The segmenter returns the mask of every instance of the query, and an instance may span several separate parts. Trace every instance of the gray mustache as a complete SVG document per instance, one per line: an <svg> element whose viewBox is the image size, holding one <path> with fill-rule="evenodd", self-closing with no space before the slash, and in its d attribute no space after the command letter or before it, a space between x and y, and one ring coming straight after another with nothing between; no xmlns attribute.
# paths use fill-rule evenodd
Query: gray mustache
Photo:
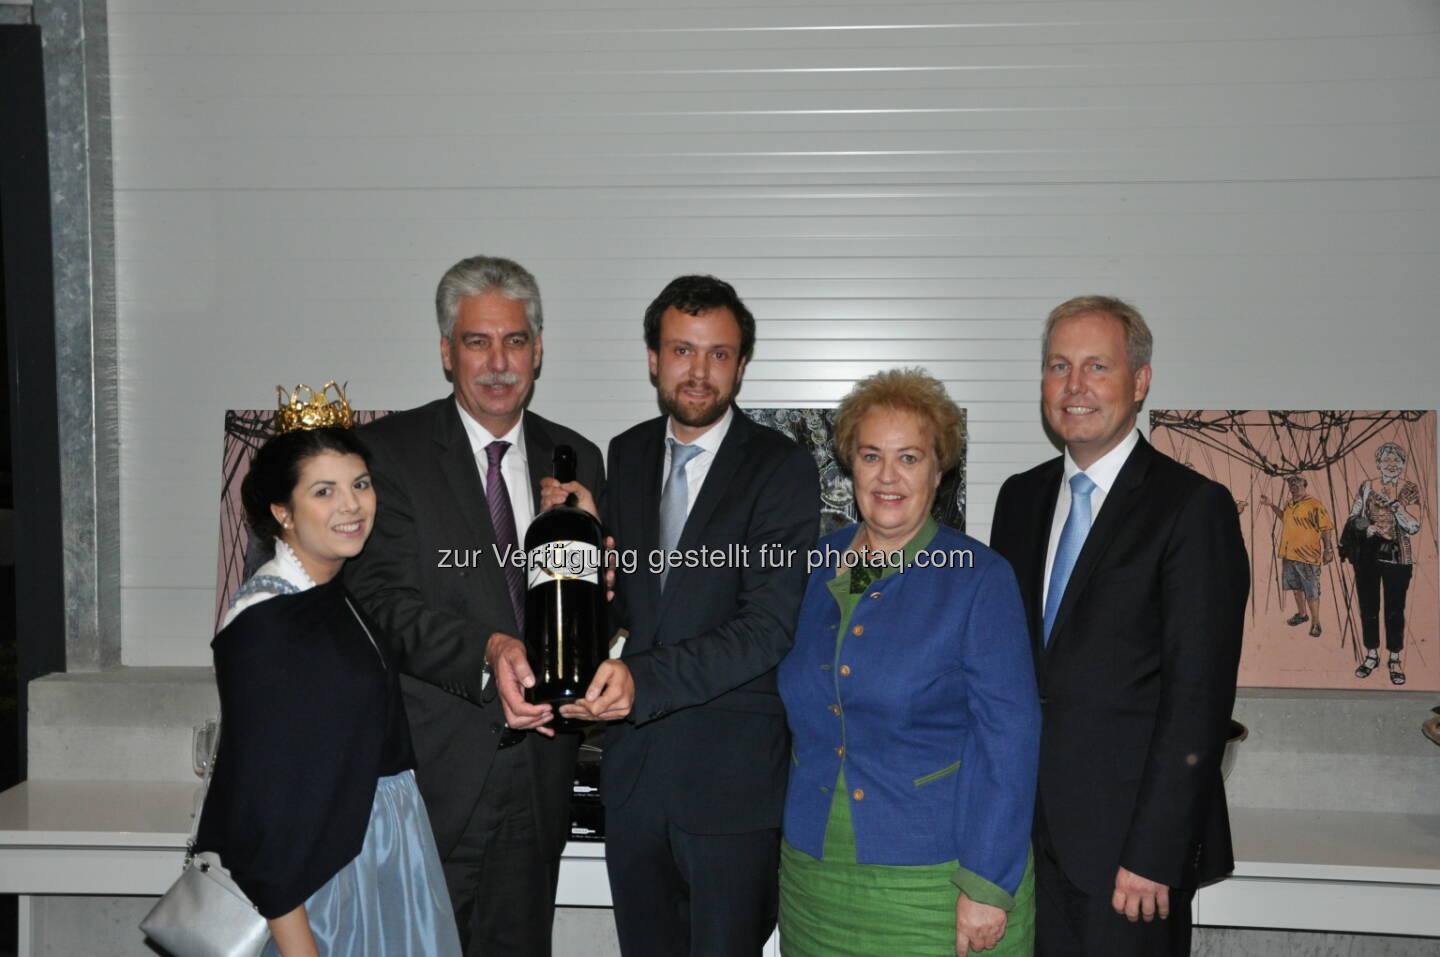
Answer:
<svg viewBox="0 0 1440 957"><path fill-rule="evenodd" d="M472 379L473 384L481 386L510 386L519 384L520 378L515 372L501 372L497 373L490 373L477 376Z"/></svg>

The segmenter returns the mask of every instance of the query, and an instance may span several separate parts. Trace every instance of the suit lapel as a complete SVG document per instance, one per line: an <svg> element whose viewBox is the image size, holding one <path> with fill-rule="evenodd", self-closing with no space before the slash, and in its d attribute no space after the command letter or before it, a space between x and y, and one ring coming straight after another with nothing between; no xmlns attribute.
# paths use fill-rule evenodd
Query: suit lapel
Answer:
<svg viewBox="0 0 1440 957"><path fill-rule="evenodd" d="M540 482L543 477L553 477L554 471L553 462L554 444L548 432L542 428L536 416L526 411L523 432L535 515L540 513L541 494ZM523 542L524 530L517 530Z"/></svg>
<svg viewBox="0 0 1440 957"><path fill-rule="evenodd" d="M1043 629L1046 562L1051 528L1058 499L1060 482L1063 475L1063 457L1050 464L1040 478L1036 500L1044 505L1031 512L1037 524L1029 538L1030 549L1024 574L1027 580L1021 583L1028 606L1026 610L1033 652L1036 662L1043 662L1045 647Z"/></svg>
<svg viewBox="0 0 1440 957"><path fill-rule="evenodd" d="M693 548L727 490L742 461L753 424L737 407L732 406L732 421L709 469L694 505L689 511L676 547L682 551ZM667 587L661 596L660 614L663 619L674 595L682 590L677 584L686 572L686 568L672 570L667 580ZM654 510L658 534L658 512L659 494L655 498L656 506ZM653 576L658 588L658 576Z"/></svg>
<svg viewBox="0 0 1440 957"><path fill-rule="evenodd" d="M700 530L706 526L734 476L743 458L743 448L747 446L752 425L747 417L737 408L732 407L733 417L730 426L720 447L717 451L694 505L690 510L677 547L683 548L691 546Z"/></svg>
<svg viewBox="0 0 1440 957"><path fill-rule="evenodd" d="M454 402L446 402L436 423L433 437L439 448L440 464L458 510L468 527L471 539L491 544L496 540L482 483L479 477L477 463Z"/></svg>
<svg viewBox="0 0 1440 957"><path fill-rule="evenodd" d="M1070 577L1052 628L1048 649L1052 651L1058 640L1063 640L1064 627L1071 612L1080 600L1090 577L1099 566L1110 543L1132 508L1134 500L1141 490L1153 453L1147 442L1142 438L1123 465L1105 499L1103 506L1086 539Z"/></svg>
<svg viewBox="0 0 1440 957"><path fill-rule="evenodd" d="M640 475L630 479L638 479L635 484L641 504L641 544L648 550L658 547L659 503L661 492L661 470L663 466L663 443L665 420L660 419L657 428L651 430L647 436L639 460Z"/></svg>
<svg viewBox="0 0 1440 957"><path fill-rule="evenodd" d="M659 507L661 492L661 470L663 466L663 444L667 419L661 417L647 432L638 462L639 475L626 477L634 483L631 487L637 489L639 508L641 561L647 563L649 554L659 547ZM658 575L640 576L648 593L645 598L652 608L658 606L661 599ZM612 473L610 481L615 482L619 477Z"/></svg>

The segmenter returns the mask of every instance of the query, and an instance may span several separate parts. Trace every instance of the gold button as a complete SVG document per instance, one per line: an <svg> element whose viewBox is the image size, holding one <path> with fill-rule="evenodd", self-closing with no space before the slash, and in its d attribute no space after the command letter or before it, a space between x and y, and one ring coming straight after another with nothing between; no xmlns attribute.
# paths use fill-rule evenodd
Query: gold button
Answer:
<svg viewBox="0 0 1440 957"><path fill-rule="evenodd" d="M835 704L830 706L831 712L837 716L841 714L841 709L839 705Z"/></svg>
<svg viewBox="0 0 1440 957"><path fill-rule="evenodd" d="M882 596L880 592L876 591L869 594L869 598L874 599L878 599Z"/></svg>
<svg viewBox="0 0 1440 957"><path fill-rule="evenodd" d="M834 749L837 755L843 757L845 753L845 749L843 745Z"/></svg>
<svg viewBox="0 0 1440 957"><path fill-rule="evenodd" d="M855 625L852 629L852 633L857 636L863 635L864 631L864 625Z"/></svg>
<svg viewBox="0 0 1440 957"><path fill-rule="evenodd" d="M851 668L847 665L842 665L839 670L839 673L843 676L849 676L851 673Z"/></svg>
<svg viewBox="0 0 1440 957"><path fill-rule="evenodd" d="M864 793L863 789L856 788L852 793L853 800L859 801L864 799Z"/></svg>

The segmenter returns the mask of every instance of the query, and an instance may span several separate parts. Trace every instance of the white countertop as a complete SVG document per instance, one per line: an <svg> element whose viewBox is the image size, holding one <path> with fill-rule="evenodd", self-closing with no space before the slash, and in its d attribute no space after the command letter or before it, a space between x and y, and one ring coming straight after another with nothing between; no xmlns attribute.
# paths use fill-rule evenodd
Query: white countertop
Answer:
<svg viewBox="0 0 1440 957"><path fill-rule="evenodd" d="M27 781L0 793L0 845L11 846L183 848L188 837L192 811L198 791L198 782Z"/></svg>
<svg viewBox="0 0 1440 957"><path fill-rule="evenodd" d="M1246 808L1230 808L1236 865L1233 876L1440 885L1440 815Z"/></svg>
<svg viewBox="0 0 1440 957"><path fill-rule="evenodd" d="M179 872L200 782L71 781L43 780L24 782L0 793L0 893L41 893L158 895L168 888ZM580 906L609 906L609 891L604 869L604 845L600 842L570 842L564 851L559 903Z"/></svg>
<svg viewBox="0 0 1440 957"><path fill-rule="evenodd" d="M48 846L139 847L182 849L188 837L191 817L198 794L198 784L168 782L76 781L26 781L0 793L0 846ZM563 855L578 858L604 858L604 842L570 842Z"/></svg>
<svg viewBox="0 0 1440 957"><path fill-rule="evenodd" d="M1421 917L1440 913L1440 815L1293 810L1231 807L1236 863L1232 877L1202 889L1196 900L1200 923L1224 926L1297 927L1377 932L1376 927L1440 936L1440 918ZM0 893L151 895L162 893L178 874L198 782L27 781L0 794ZM564 851L557 900L562 906L610 906L602 842L570 842ZM1359 915L1370 915L1364 927L1353 926Z"/></svg>

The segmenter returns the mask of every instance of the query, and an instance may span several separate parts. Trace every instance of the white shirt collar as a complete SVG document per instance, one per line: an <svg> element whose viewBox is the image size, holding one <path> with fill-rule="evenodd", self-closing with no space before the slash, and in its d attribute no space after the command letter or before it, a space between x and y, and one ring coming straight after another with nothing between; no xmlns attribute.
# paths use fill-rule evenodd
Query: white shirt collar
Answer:
<svg viewBox="0 0 1440 957"><path fill-rule="evenodd" d="M726 435L731 424L735 413L733 405L727 408L723 416L711 427L691 442L681 444L688 444L698 447L704 452L713 453L717 452ZM674 433L674 417L667 417L666 426L666 437L682 442Z"/></svg>
<svg viewBox="0 0 1440 957"><path fill-rule="evenodd" d="M1132 430L1126 438L1083 471L1098 486L1102 493L1108 494L1120 471L1140 440L1139 430ZM1064 466L1062 482L1067 484L1073 476L1082 470L1074 460L1067 448L1064 454Z"/></svg>
<svg viewBox="0 0 1440 957"><path fill-rule="evenodd" d="M456 400L457 410L471 446L472 452L480 461L484 461L485 449L491 442L499 440L511 443L505 457L508 462L512 454L520 456L516 462L525 463L526 459L523 427L524 421L523 413L512 428L501 436L495 436L485 427L471 416Z"/></svg>

